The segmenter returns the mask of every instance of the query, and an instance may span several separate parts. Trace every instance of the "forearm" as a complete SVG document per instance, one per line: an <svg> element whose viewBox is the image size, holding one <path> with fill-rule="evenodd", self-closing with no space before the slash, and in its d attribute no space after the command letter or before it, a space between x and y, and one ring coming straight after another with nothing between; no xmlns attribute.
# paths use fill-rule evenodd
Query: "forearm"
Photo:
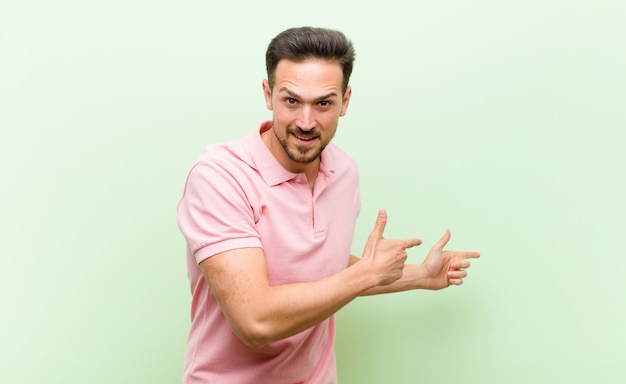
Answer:
<svg viewBox="0 0 626 384"><path fill-rule="evenodd" d="M245 300L237 304L229 302L229 295L218 295L218 301L230 323L233 330L245 343L252 347L260 347L268 343L294 335L318 324L336 312L363 292L376 285L376 279L370 271L367 263L349 268L315 282L299 283L274 286L264 285L260 286L253 283L246 289L248 293L241 297Z"/></svg>

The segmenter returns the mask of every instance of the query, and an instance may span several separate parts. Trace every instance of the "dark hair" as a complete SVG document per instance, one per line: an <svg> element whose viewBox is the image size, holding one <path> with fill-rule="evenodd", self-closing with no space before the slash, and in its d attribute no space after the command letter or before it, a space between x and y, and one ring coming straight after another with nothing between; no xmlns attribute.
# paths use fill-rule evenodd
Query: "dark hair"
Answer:
<svg viewBox="0 0 626 384"><path fill-rule="evenodd" d="M270 43L266 52L266 67L269 85L273 89L274 81L274 72L280 60L285 59L295 62L301 62L313 58L332 60L336 60L342 68L343 74L343 92L345 93L353 67L353 64L355 55L353 45L342 32L330 29L307 27L300 27L286 30L277 35Z"/></svg>

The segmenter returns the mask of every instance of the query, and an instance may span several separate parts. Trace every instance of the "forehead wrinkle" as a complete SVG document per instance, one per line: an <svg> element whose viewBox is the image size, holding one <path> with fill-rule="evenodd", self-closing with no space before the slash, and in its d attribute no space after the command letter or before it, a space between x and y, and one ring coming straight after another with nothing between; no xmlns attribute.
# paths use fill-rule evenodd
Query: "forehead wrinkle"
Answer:
<svg viewBox="0 0 626 384"><path fill-rule="evenodd" d="M303 99L303 97L285 86L283 86L278 90L279 94L281 92L287 93L290 96L297 99ZM335 97L339 95L334 91L316 98L314 99L318 101L321 100L326 100Z"/></svg>

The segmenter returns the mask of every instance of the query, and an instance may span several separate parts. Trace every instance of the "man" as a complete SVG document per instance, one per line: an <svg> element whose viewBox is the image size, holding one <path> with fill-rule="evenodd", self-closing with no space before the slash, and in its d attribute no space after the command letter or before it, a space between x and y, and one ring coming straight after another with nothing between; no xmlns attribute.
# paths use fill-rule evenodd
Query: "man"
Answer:
<svg viewBox="0 0 626 384"><path fill-rule="evenodd" d="M351 95L349 82L354 56L352 44L339 31L311 28L295 28L283 32L273 39L266 52L267 78L262 85L267 108L273 112L273 121L262 123L259 128L241 140L222 145L209 146L191 170L178 209L178 224L187 241L187 256L192 295L192 322L187 347L183 382L188 383L290 383L336 383L334 344L334 313L358 296L416 289L437 289L461 284L470 264L468 259L478 257L478 253L442 251L450 236L449 231L433 246L421 265L405 265L406 249L422 244L420 239L393 240L382 238L387 216L384 210L380 211L361 258L350 255L353 233L360 206L357 166L350 157L330 142L337 128L339 118L346 113Z"/></svg>

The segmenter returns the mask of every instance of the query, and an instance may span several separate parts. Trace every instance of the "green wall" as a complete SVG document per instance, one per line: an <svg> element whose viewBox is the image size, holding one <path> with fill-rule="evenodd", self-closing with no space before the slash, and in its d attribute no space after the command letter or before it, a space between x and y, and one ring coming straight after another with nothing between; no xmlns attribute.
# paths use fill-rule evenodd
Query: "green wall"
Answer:
<svg viewBox="0 0 626 384"><path fill-rule="evenodd" d="M417 262L448 226L453 232L450 248L482 251L465 285L438 292L413 292L356 300L338 314L338 369L341 383L603 383L624 381L625 331L626 132L626 3L619 1L321 1L310 3L171 1L8 1L0 3L0 383L179 383L189 320L189 301L183 242L175 223L175 207L189 167L206 144L239 138L269 116L261 96L265 46L275 34L290 26L311 25L340 28L353 40L357 50L352 103L335 141L355 156L361 166L363 206L352 251L359 254L380 206L389 210L388 237L421 237L425 244L409 254Z"/></svg>

